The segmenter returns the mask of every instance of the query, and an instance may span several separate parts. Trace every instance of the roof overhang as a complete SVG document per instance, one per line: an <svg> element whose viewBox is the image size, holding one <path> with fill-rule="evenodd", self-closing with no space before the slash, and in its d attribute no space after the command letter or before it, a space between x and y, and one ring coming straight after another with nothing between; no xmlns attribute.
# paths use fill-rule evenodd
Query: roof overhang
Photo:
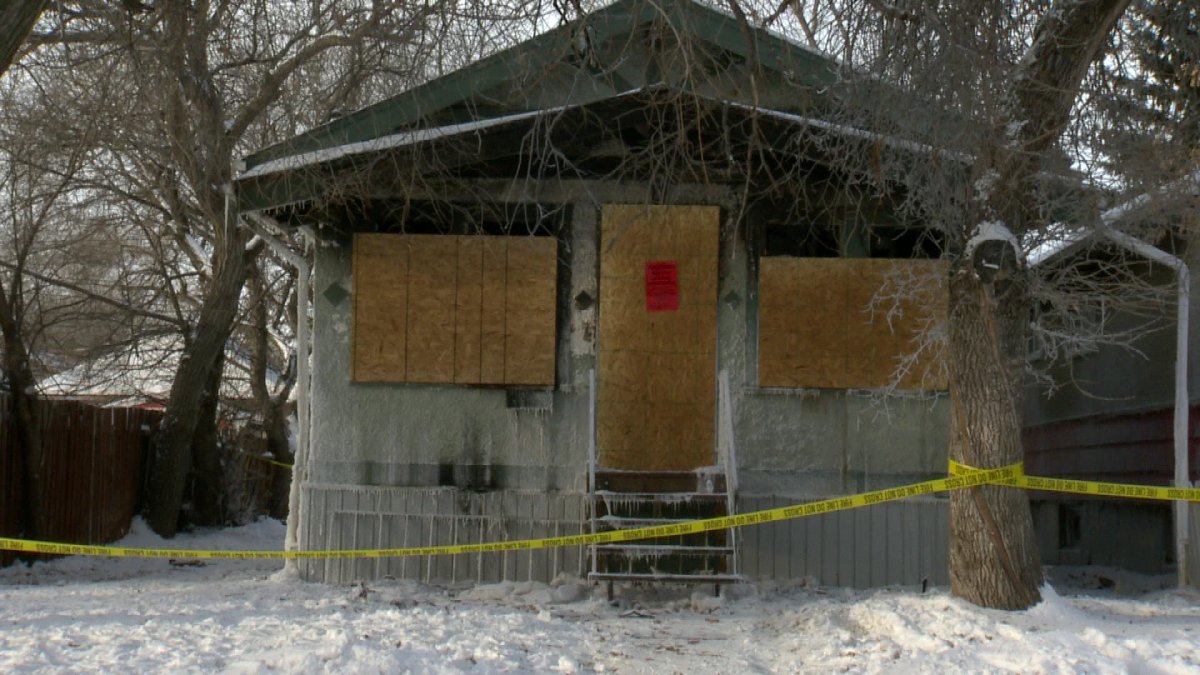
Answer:
<svg viewBox="0 0 1200 675"><path fill-rule="evenodd" d="M376 138L279 158L248 169L237 179L241 210L271 210L314 202L369 199L381 185L393 193L403 186L479 178L646 179L647 165L662 166L664 157L676 155L682 172L692 171L695 182L739 182L756 173L785 172L797 161L823 165L835 143L865 144L906 155L969 163L971 157L911 140L790 112L697 94L662 85L622 93L600 100L459 123L414 129ZM754 149L750 166L746 149Z"/></svg>

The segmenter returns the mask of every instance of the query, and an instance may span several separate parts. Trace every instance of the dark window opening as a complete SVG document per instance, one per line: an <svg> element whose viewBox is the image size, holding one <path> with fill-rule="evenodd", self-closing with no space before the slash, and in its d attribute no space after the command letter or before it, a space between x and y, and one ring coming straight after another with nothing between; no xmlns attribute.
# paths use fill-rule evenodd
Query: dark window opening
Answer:
<svg viewBox="0 0 1200 675"><path fill-rule="evenodd" d="M1058 548L1063 549L1077 548L1080 544L1081 534L1081 506L1076 504L1058 504Z"/></svg>
<svg viewBox="0 0 1200 675"><path fill-rule="evenodd" d="M874 258L909 258L936 259L942 256L944 238L942 233L921 228L872 226L869 231L869 257Z"/></svg>
<svg viewBox="0 0 1200 675"><path fill-rule="evenodd" d="M443 202L433 201L374 202L363 216L363 222L372 224L374 231L413 234L520 236L555 236L567 218L569 207L531 203Z"/></svg>
<svg viewBox="0 0 1200 675"><path fill-rule="evenodd" d="M767 256L815 257L822 258L839 257L840 251L836 229L830 225L816 224L768 223L765 228L762 255Z"/></svg>

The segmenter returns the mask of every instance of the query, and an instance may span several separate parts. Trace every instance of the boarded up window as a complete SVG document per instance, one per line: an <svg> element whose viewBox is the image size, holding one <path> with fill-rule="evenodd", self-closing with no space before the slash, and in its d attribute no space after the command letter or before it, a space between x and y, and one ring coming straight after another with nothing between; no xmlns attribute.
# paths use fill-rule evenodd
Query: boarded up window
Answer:
<svg viewBox="0 0 1200 675"><path fill-rule="evenodd" d="M360 234L354 236L354 309L352 379L359 382L403 382L553 386L555 376L555 354L557 246L553 237L510 237Z"/></svg>
<svg viewBox="0 0 1200 675"><path fill-rule="evenodd" d="M760 266L759 377L760 386L869 389L889 386L899 369L904 370L897 388L935 390L948 388L940 343L928 341L943 327L947 311L946 270L941 260L922 260L763 257Z"/></svg>

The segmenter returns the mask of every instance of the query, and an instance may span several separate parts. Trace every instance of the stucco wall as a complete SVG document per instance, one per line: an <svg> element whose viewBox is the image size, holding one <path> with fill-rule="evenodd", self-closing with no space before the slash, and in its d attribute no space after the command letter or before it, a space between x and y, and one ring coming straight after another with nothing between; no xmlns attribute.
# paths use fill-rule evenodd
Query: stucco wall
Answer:
<svg viewBox="0 0 1200 675"><path fill-rule="evenodd" d="M558 353L559 386L546 394L549 409L508 408L506 389L440 385L360 384L350 382L351 301L347 294L352 282L349 246L319 249L316 262L313 462L311 480L315 483L428 487L442 485L528 489L585 490L589 418L587 380L595 353L596 243L596 210L587 204L573 210L572 233L563 248L568 264L569 304L579 309L559 325ZM948 408L945 396L880 397L865 393L837 391L771 391L758 388L754 363L757 340L756 294L749 257L740 229L726 223L722 236L718 301L718 368L728 372L734 410L735 446L744 490L757 494L826 495L881 488L944 472Z"/></svg>
<svg viewBox="0 0 1200 675"><path fill-rule="evenodd" d="M729 226L723 231L719 315L719 368L728 371L734 410L735 445L741 491L747 494L799 497L838 495L890 487L945 474L949 423L949 406L946 394L932 394L883 396L869 392L826 390L769 390L757 386L758 302L756 266L743 235L753 228Z"/></svg>
<svg viewBox="0 0 1200 675"><path fill-rule="evenodd" d="M585 491L589 419L587 381L590 358L586 352L589 309L570 322L558 338L558 388L534 395L545 408L510 407L508 389L438 385L353 383L350 379L351 306L351 253L349 245L317 249L315 267L312 464L310 474L311 483L375 486L455 486L475 489L502 488ZM594 250L586 250L595 221L585 209L574 227L581 230L569 255L572 267L569 278L585 280L570 290L583 291L589 278L594 285Z"/></svg>

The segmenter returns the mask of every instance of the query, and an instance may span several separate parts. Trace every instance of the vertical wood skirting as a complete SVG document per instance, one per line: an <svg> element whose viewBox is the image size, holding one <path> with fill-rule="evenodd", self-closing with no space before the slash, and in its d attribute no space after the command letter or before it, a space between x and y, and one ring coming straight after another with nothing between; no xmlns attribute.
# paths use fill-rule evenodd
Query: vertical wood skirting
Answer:
<svg viewBox="0 0 1200 675"><path fill-rule="evenodd" d="M786 580L813 577L822 585L864 588L891 585L920 585L926 578L931 585L948 585L948 501L940 499L914 499L742 529L741 570L750 578L756 580ZM742 496L737 504L740 512L773 508L794 504L797 500L766 496Z"/></svg>
<svg viewBox="0 0 1200 675"><path fill-rule="evenodd" d="M574 493L548 493L516 491L467 492L451 488L368 488L341 486L306 486L305 497L313 507L302 548L354 549L392 548L479 543L584 533L586 526L585 495ZM390 577L432 582L552 581L561 571L581 577L585 558L582 547L445 556L315 561L300 565L307 580L341 583Z"/></svg>
<svg viewBox="0 0 1200 675"><path fill-rule="evenodd" d="M506 491L467 493L450 488L360 488L340 486L311 486L304 488L313 512L301 546L305 548L382 548L471 543L575 534L586 531L586 497L581 494ZM742 529L741 569L751 580L790 580L811 577L828 586L871 587L890 585L948 585L948 501L941 499L910 500ZM484 583L530 580L548 582L561 572L583 576L587 552L581 547L559 549L419 558L314 561L301 566L309 580L339 583L390 577L430 582L465 581ZM792 498L740 497L739 511L773 508L796 503Z"/></svg>

